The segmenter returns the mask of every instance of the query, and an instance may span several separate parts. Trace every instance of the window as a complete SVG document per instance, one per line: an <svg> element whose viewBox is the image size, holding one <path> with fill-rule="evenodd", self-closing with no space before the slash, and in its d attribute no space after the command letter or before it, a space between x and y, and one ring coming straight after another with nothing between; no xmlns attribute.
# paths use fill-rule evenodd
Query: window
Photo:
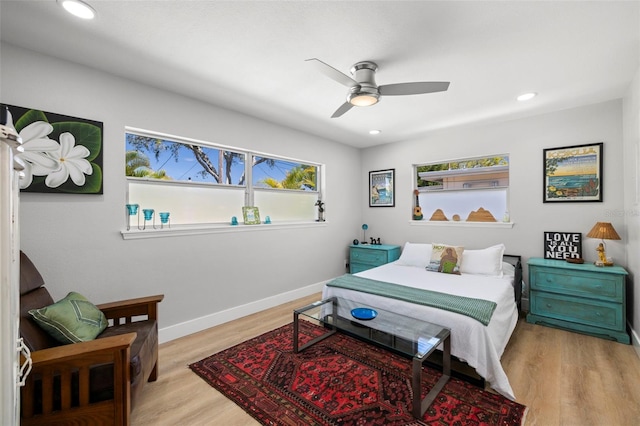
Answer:
<svg viewBox="0 0 640 426"><path fill-rule="evenodd" d="M480 222L510 221L508 201L509 177L509 155L496 155L492 156L461 159L450 161L414 165L415 176L418 193L416 201L421 208L425 220L435 221Z"/></svg>
<svg viewBox="0 0 640 426"><path fill-rule="evenodd" d="M133 129L127 129L125 134L126 152L125 165L128 187L128 204L139 204L141 209L153 209L157 212L170 212L171 225L229 223L234 215L242 223L242 206L258 206L262 220L269 215L272 222L314 221L317 215L315 204L320 197L319 177L322 167L318 164L293 160L209 143Z"/></svg>

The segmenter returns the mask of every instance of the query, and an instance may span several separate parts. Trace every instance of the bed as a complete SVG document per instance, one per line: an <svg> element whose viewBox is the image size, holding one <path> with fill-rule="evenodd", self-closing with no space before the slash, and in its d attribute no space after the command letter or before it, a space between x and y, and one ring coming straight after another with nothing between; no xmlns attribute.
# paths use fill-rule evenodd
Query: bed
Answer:
<svg viewBox="0 0 640 426"><path fill-rule="evenodd" d="M493 389L511 400L516 400L500 361L501 357L518 320L522 280L522 272L519 256L504 255L504 245L498 245L479 250L461 250L455 273L441 273L433 269L433 253L435 244L406 243L398 261L354 274L354 284L343 287L340 278L326 283L323 290L323 298L338 296L353 302L353 306L344 306L348 309L367 305L402 313L407 316L422 319L451 329L451 354L475 369ZM409 287L408 291L424 290L438 294L446 293L455 298L482 302L495 307L484 325L481 320L449 308L440 308L412 302L410 298L398 299L390 297L379 289L388 282L391 293L398 286ZM376 288L378 294L372 294L369 287ZM367 286L367 280L375 285Z"/></svg>

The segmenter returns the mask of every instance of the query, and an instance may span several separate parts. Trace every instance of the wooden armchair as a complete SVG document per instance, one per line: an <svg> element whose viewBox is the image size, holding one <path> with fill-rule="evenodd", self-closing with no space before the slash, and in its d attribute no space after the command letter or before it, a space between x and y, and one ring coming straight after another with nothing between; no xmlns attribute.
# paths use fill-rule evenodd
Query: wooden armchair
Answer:
<svg viewBox="0 0 640 426"><path fill-rule="evenodd" d="M156 381L158 372L158 356L157 305L165 296L159 295L97 305L107 318L110 325L95 340L64 345L59 343L38 326L28 313L29 310L51 305L53 301L44 285L42 277L27 256L21 253L20 334L31 351L32 367L21 393L21 425L56 424L129 425L134 402L146 381Z"/></svg>

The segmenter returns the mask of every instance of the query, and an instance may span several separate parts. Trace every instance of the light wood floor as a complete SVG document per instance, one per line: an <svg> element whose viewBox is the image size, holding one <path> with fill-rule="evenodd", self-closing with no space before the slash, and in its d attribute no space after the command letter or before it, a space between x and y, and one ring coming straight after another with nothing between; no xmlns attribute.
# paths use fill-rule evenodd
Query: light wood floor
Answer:
<svg viewBox="0 0 640 426"><path fill-rule="evenodd" d="M528 407L526 425L552 426L556 425L597 426L606 425L627 426L640 425L640 360L631 346L527 323L521 318L502 358L502 362L518 401ZM153 425L222 425L226 426L257 425L255 420L192 372L187 365L212 354L292 321L292 309L319 299L317 294L160 345L160 376L156 382L147 384L132 414L132 426Z"/></svg>

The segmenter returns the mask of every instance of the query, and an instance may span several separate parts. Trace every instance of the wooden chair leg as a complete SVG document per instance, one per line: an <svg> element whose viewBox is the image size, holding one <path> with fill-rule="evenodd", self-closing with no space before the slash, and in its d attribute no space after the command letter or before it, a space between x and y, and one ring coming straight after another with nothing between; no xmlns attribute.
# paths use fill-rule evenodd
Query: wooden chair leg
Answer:
<svg viewBox="0 0 640 426"><path fill-rule="evenodd" d="M149 377L148 382L154 382L157 380L158 366L158 362L156 362L151 373Z"/></svg>

